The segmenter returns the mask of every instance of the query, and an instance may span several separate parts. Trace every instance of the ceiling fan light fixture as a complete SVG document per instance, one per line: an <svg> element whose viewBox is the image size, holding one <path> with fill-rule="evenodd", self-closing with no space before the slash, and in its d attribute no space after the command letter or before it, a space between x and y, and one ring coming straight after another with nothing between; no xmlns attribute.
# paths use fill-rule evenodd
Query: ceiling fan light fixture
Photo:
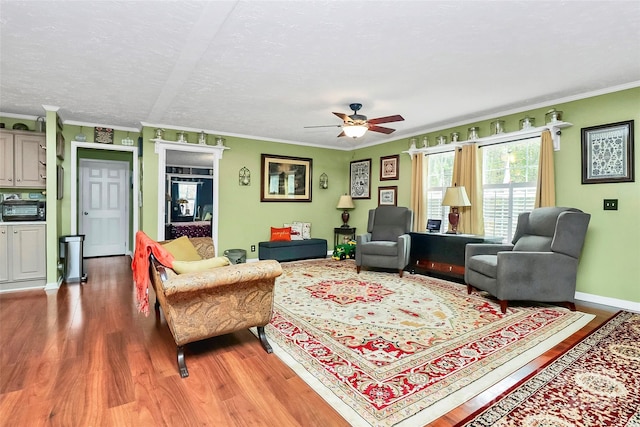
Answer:
<svg viewBox="0 0 640 427"><path fill-rule="evenodd" d="M347 125L345 124L342 128L345 135L352 138L357 138L361 137L365 134L368 129L369 128L365 125Z"/></svg>

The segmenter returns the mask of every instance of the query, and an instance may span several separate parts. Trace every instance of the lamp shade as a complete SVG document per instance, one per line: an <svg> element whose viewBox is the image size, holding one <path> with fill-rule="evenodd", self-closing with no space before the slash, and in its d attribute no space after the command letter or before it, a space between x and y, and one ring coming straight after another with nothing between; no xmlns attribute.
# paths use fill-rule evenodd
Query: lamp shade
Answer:
<svg viewBox="0 0 640 427"><path fill-rule="evenodd" d="M453 187L448 187L446 191L442 202L442 206L460 207L461 206L472 206L468 197L464 186L455 186Z"/></svg>
<svg viewBox="0 0 640 427"><path fill-rule="evenodd" d="M345 194L345 195L340 196L340 198L336 207L338 209L353 209L356 207L355 206L352 199L350 195Z"/></svg>
<svg viewBox="0 0 640 427"><path fill-rule="evenodd" d="M369 128L365 125L347 125L345 124L342 128L346 136L354 138L362 137L366 132Z"/></svg>

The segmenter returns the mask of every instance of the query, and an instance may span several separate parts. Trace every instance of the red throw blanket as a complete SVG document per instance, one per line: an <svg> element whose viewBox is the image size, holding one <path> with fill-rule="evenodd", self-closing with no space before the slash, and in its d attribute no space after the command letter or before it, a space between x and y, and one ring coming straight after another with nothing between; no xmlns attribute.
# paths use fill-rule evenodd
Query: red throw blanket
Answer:
<svg viewBox="0 0 640 427"><path fill-rule="evenodd" d="M141 231L137 231L135 250L132 262L133 277L136 288L136 293L138 305L138 310L146 315L149 315L149 298L148 294L150 254L153 253L154 257L163 265L172 268L174 257L163 247L157 242L153 240Z"/></svg>

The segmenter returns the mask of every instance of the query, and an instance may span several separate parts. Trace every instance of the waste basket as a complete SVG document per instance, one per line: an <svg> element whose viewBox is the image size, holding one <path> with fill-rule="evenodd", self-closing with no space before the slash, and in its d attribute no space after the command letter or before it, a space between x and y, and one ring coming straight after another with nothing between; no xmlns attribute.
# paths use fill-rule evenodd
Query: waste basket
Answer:
<svg viewBox="0 0 640 427"><path fill-rule="evenodd" d="M224 251L224 256L226 256L232 264L246 263L246 251L242 249L230 249Z"/></svg>
<svg viewBox="0 0 640 427"><path fill-rule="evenodd" d="M63 270L63 282L87 282L87 276L84 272L83 259L83 247L84 235L70 235L68 236L61 236L59 239L59 252Z"/></svg>

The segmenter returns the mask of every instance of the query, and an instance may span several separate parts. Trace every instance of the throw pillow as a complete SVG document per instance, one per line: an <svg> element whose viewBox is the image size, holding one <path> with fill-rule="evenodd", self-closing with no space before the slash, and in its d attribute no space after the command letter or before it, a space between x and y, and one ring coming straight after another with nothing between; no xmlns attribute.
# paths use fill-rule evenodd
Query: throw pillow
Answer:
<svg viewBox="0 0 640 427"><path fill-rule="evenodd" d="M222 257L216 257L194 261L183 261L175 260L173 264L173 269L176 273L180 274L204 271L209 269L221 267L226 266L231 264L228 258L221 256Z"/></svg>
<svg viewBox="0 0 640 427"><path fill-rule="evenodd" d="M162 245L162 246L174 256L175 260L182 261L197 261L202 259L188 237L184 236L179 238L171 241Z"/></svg>
<svg viewBox="0 0 640 427"><path fill-rule="evenodd" d="M301 223L295 223L291 224L283 224L283 227L291 227L291 240L303 240L303 228Z"/></svg>
<svg viewBox="0 0 640 427"><path fill-rule="evenodd" d="M301 225L302 229L302 238L305 239L309 239L311 238L310 233L311 235L311 223L301 222L294 221L293 224Z"/></svg>
<svg viewBox="0 0 640 427"><path fill-rule="evenodd" d="M273 241L290 241L291 239L291 227L287 227L279 228L271 227L271 236L270 240Z"/></svg>

